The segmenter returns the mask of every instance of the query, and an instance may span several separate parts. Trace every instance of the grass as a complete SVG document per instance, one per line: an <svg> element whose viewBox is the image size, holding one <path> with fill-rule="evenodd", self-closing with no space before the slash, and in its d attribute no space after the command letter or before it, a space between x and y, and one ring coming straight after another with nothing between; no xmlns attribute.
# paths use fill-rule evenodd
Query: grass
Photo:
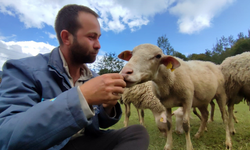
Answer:
<svg viewBox="0 0 250 150"><path fill-rule="evenodd" d="M220 150L225 149L225 127L221 118L221 115L218 106L215 106L215 112L214 121L208 124L208 132L205 132L201 138L197 139L194 138L195 133L197 132L200 124L200 120L192 112L191 127L191 139L194 149L199 150ZM250 150L250 125L249 114L250 114L248 105L243 103L235 105L234 109L235 115L239 121L239 123L235 123L236 134L231 136L234 150ZM145 110L145 125L148 132L150 136L150 141L149 150L162 150L164 147L166 142L166 138L161 134L156 126L151 110ZM174 131L173 134L173 150L182 150L186 149L185 135L177 135ZM139 124L139 122L136 110L133 105L132 107L131 114L129 122L129 125ZM112 127L114 129L119 129L124 127L123 120L124 122L124 105L121 105L123 110L123 115L121 119L117 124ZM172 117L173 121L173 131L175 126L175 117ZM175 107L172 111L176 109ZM210 106L209 109L210 111Z"/></svg>

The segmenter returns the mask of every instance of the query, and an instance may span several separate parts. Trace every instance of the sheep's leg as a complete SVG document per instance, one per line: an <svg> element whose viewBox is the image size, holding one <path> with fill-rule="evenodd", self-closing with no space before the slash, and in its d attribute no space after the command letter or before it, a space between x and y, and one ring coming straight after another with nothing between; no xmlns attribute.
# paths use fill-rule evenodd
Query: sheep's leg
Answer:
<svg viewBox="0 0 250 150"><path fill-rule="evenodd" d="M140 112L138 108L136 108L139 120L139 121L141 125L141 116Z"/></svg>
<svg viewBox="0 0 250 150"><path fill-rule="evenodd" d="M190 136L190 115L192 102L191 100L189 105L183 105L183 128L185 132L186 142L186 146L187 150L193 150L193 148Z"/></svg>
<svg viewBox="0 0 250 150"><path fill-rule="evenodd" d="M234 113L231 114L233 114L233 118L236 124L237 123L239 122L236 117ZM234 107L233 105L233 109L234 111Z"/></svg>
<svg viewBox="0 0 250 150"><path fill-rule="evenodd" d="M124 123L124 128L125 126L126 128L128 123L126 122L127 114L127 104L124 104L125 108L125 112Z"/></svg>
<svg viewBox="0 0 250 150"><path fill-rule="evenodd" d="M164 145L164 150L171 150L172 148L172 114L171 116L172 112L171 108L167 108L166 111L167 109L167 118L166 129L168 130L167 133L167 141L165 147Z"/></svg>
<svg viewBox="0 0 250 150"><path fill-rule="evenodd" d="M228 107L229 121L229 127L230 133L234 135L236 132L234 128L233 115L234 115L233 112L233 105L229 105Z"/></svg>
<svg viewBox="0 0 250 150"><path fill-rule="evenodd" d="M195 107L193 108L193 112L202 122L202 118L198 113ZM207 131L207 127L205 127L205 131Z"/></svg>
<svg viewBox="0 0 250 150"><path fill-rule="evenodd" d="M144 111L145 110L141 109L141 119L140 124L144 126L145 126L144 123Z"/></svg>
<svg viewBox="0 0 250 150"><path fill-rule="evenodd" d="M205 129L207 124L208 116L209 113L207 109L208 106L206 105L207 106L199 107L197 108L200 110L202 117L200 126L198 131L195 135L195 138L198 138L196 139L200 138L200 137L203 133Z"/></svg>
<svg viewBox="0 0 250 150"><path fill-rule="evenodd" d="M215 108L215 104L212 100L210 103L211 108L210 117L210 118L208 122L210 122L214 121L214 114Z"/></svg>
<svg viewBox="0 0 250 150"><path fill-rule="evenodd" d="M137 111L139 119L140 124L144 126L144 111L145 110L141 109L141 114L139 109L137 109Z"/></svg>
<svg viewBox="0 0 250 150"><path fill-rule="evenodd" d="M233 114L233 118L236 124L237 123L239 122L236 117L234 113Z"/></svg>
<svg viewBox="0 0 250 150"><path fill-rule="evenodd" d="M229 127L229 121L228 114L227 116L225 105L226 107L226 95L221 95L215 100L217 100L218 106L219 106L222 117L226 130L226 140L225 145L226 143L226 148L231 150L232 149L232 145L230 132Z"/></svg>
<svg viewBox="0 0 250 150"><path fill-rule="evenodd" d="M193 108L193 112L201 121L202 119L200 115L199 115L196 109L196 107Z"/></svg>
<svg viewBox="0 0 250 150"><path fill-rule="evenodd" d="M124 123L124 127L127 127L128 125L130 114L130 103L126 104L124 102L125 108L125 116Z"/></svg>

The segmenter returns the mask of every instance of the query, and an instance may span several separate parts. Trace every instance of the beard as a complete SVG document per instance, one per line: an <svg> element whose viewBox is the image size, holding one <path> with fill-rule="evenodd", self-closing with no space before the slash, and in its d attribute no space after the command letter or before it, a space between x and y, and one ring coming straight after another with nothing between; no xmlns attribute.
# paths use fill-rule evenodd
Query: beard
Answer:
<svg viewBox="0 0 250 150"><path fill-rule="evenodd" d="M92 63L96 60L96 56L90 55L89 56L89 51L92 51L86 46L82 45L78 42L76 38L75 37L72 45L70 48L72 62L76 63L77 64Z"/></svg>

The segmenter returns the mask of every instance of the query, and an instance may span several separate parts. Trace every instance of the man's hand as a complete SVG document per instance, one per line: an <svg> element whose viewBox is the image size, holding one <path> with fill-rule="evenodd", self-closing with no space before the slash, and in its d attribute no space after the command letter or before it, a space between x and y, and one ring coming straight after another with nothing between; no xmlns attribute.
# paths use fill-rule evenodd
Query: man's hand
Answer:
<svg viewBox="0 0 250 150"><path fill-rule="evenodd" d="M82 85L81 84L80 89L85 98L89 105L93 105L104 104L105 108L116 104L118 99L120 99L121 95L124 91L125 86L126 88L126 83L123 78L123 76L117 73L113 73L111 74L105 74L94 78L88 81Z"/></svg>
<svg viewBox="0 0 250 150"><path fill-rule="evenodd" d="M111 110L114 110L114 106L117 104L117 100L115 101L109 101L108 103L102 104L104 108L104 109L109 116L113 116L116 114L112 114L113 111Z"/></svg>

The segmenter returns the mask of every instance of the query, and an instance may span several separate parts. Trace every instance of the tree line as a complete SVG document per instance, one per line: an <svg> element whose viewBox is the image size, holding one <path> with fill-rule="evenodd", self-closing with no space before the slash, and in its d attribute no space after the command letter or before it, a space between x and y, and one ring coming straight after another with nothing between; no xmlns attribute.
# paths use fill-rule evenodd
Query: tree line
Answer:
<svg viewBox="0 0 250 150"><path fill-rule="evenodd" d="M176 51L171 45L166 35L166 34L159 37L158 36L157 42L157 46L161 48L164 54L178 57L186 61L189 60L197 60L210 61L216 63L214 64L219 64L227 57L232 56L243 53L243 52L250 51L250 30L248 30L248 35L245 35L241 32L239 33L237 38L235 40L232 35L228 37L223 36L219 39L217 39L216 43L212 48L211 50L206 48L205 53L196 54L194 53L187 56L186 56L180 52ZM101 75L107 73L118 73L123 67L125 63L123 60L119 59L115 53L113 52L109 52L111 53L105 53L103 57L96 61L98 62L94 65L94 70ZM0 84L1 82L1 75L0 77Z"/></svg>
<svg viewBox="0 0 250 150"><path fill-rule="evenodd" d="M237 38L235 40L232 35L228 37L223 36L219 39L217 39L216 44L211 48L213 49L206 49L204 53L197 54L195 53L191 54L187 56L175 50L171 45L166 35L166 34L159 37L158 36L157 42L157 46L160 47L165 55L170 55L181 58L182 59L186 61L191 60L195 60L210 61L215 63L216 64L220 64L225 58L239 54L244 53L242 52L250 51L250 30L248 30L248 35L245 35L241 32L239 33ZM119 59L116 54L111 52L112 53L105 53L105 54L102 58L98 60L98 62L94 67L99 74L112 73L118 73L122 69L124 65L124 61Z"/></svg>
<svg viewBox="0 0 250 150"><path fill-rule="evenodd" d="M183 54L179 52L174 50L170 44L167 37L165 35L158 37L157 41L157 45L163 50L164 54L171 55L178 57L184 60L197 60L210 61L219 64L226 58L230 56L232 56L243 53L243 52L250 51L250 30L248 30L248 35L244 35L242 32L238 34L238 36L235 40L232 35L228 37L223 36L219 39L217 39L217 43L213 46L211 50L207 49L206 48L205 53L196 54L194 53L187 56L187 57Z"/></svg>

